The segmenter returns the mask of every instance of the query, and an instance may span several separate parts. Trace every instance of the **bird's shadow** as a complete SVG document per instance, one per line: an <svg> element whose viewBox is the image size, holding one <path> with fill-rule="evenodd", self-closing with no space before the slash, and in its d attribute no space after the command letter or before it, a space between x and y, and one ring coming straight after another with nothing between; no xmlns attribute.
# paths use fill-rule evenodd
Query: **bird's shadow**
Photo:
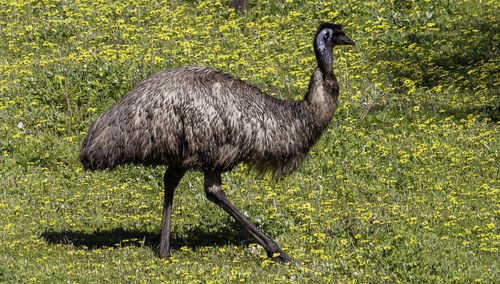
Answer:
<svg viewBox="0 0 500 284"><path fill-rule="evenodd" d="M67 230L59 231L47 230L40 235L48 244L61 244L90 250L117 247L129 246L148 247L156 252L158 250L160 241L160 233L137 230L128 230L121 228L116 228L109 230L98 230L94 232L88 232ZM221 246L229 244L246 246L250 243L254 242L249 234L241 228L233 226L225 228L218 228L209 231L196 227L178 234L171 237L171 250L177 250L184 246L194 249L209 246Z"/></svg>

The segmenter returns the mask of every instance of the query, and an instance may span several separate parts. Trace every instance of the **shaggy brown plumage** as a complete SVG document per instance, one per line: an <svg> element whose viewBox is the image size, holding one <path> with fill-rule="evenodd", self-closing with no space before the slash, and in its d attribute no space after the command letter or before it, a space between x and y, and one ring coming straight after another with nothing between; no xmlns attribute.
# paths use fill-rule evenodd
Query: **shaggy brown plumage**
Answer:
<svg viewBox="0 0 500 284"><path fill-rule="evenodd" d="M332 118L337 105L339 89L332 67L332 49L334 45L354 44L342 31L340 25L322 24L315 35L314 48L318 65L311 77L308 91L303 101L279 100L261 91L256 87L223 72L202 66L191 66L168 69L152 75L134 88L94 122L82 143L80 158L85 168L91 170L110 168L126 163L140 163L150 165L168 165L165 176L166 196L165 207L172 206L168 198L187 169L195 169L205 171L205 188L208 198L221 206L238 220L239 216L234 216L231 208L226 208L228 202L220 188L220 173L231 170L237 164L243 162L260 171L272 171L276 175L286 174L296 169L306 156L310 148L320 137ZM271 256L278 251L284 256L274 258L280 261L290 260L276 245L272 245L266 240L261 242ZM170 226L169 208L165 208L163 230ZM242 225L251 231L253 225L245 219ZM263 239L259 230L254 237ZM168 250L161 256L168 256Z"/></svg>

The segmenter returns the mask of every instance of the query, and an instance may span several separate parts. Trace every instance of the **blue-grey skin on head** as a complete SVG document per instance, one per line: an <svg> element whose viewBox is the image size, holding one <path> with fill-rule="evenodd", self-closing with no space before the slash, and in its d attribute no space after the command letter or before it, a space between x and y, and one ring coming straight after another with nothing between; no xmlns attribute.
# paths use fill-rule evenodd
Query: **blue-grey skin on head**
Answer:
<svg viewBox="0 0 500 284"><path fill-rule="evenodd" d="M336 45L356 45L350 38L348 38L342 30L342 26L328 23L323 23L325 24L321 24L316 34L314 42L314 48L318 61L318 65L325 75L333 72L332 62L333 58L333 53L332 48Z"/></svg>

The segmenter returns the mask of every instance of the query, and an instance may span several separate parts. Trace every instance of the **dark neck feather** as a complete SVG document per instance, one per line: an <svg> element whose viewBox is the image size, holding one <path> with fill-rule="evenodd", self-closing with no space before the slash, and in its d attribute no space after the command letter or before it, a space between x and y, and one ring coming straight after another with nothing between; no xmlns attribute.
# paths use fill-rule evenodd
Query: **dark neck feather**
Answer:
<svg viewBox="0 0 500 284"><path fill-rule="evenodd" d="M328 77L333 75L333 51L331 46L325 41L324 37L323 32L320 31L317 35L314 41L314 50L317 60L318 66L322 72L324 77Z"/></svg>
<svg viewBox="0 0 500 284"><path fill-rule="evenodd" d="M331 36L328 35L329 31L326 29L320 29L316 35L314 41L314 51L316 56L318 67L322 74L322 78L321 83L316 79L316 83L318 83L322 84L325 92L332 96L336 104L338 93L338 86L336 78L333 72L333 44L331 41ZM313 80L310 82L313 83Z"/></svg>
<svg viewBox="0 0 500 284"><path fill-rule="evenodd" d="M321 49L317 51L316 56L319 69L322 71L324 77L329 77L333 76L333 66L332 62L333 58L333 53L331 49L328 49L324 48L326 49Z"/></svg>

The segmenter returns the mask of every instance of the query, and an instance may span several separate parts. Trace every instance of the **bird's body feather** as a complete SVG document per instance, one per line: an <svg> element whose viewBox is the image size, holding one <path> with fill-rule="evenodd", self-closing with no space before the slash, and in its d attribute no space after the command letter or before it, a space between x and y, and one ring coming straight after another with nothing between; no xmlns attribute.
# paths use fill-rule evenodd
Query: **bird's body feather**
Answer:
<svg viewBox="0 0 500 284"><path fill-rule="evenodd" d="M187 66L165 70L152 75L134 88L107 111L93 124L83 142L80 156L85 168L96 169L111 168L124 163L135 163L173 165L184 168L225 171L230 169L240 162L244 162L260 171L272 171L277 175L289 173L295 169L305 157L310 147L315 143L330 120L334 110L323 101L328 98L322 87L322 77L313 75L310 88L314 88L316 102L279 100L261 91L256 87L220 71L201 66ZM313 112L314 103L323 110ZM317 115L322 115L325 123L319 123Z"/></svg>

